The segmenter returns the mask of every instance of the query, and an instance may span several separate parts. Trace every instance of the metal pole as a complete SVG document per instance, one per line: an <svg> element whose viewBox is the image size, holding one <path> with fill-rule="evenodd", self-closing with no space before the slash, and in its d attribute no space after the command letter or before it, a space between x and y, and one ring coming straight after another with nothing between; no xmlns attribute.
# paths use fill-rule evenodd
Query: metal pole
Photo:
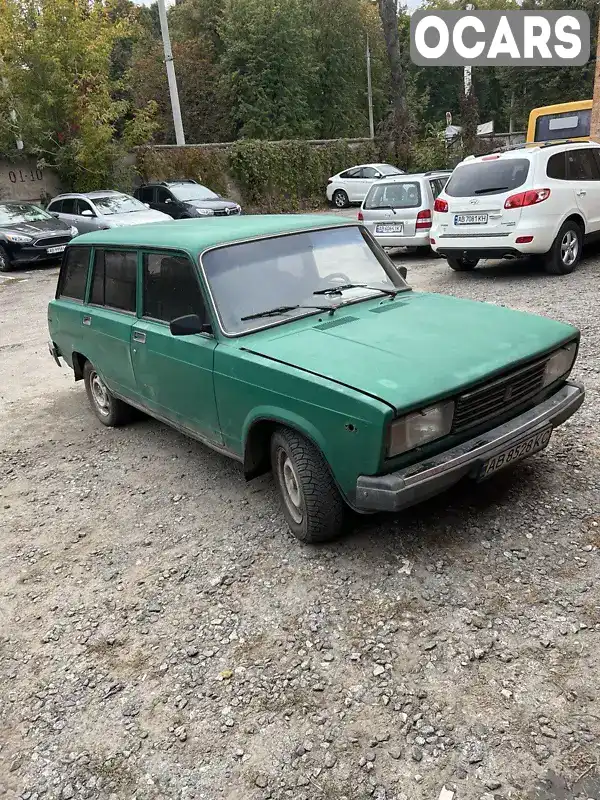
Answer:
<svg viewBox="0 0 600 800"><path fill-rule="evenodd" d="M371 74L371 59L368 34L367 33L366 42L366 52L367 74L368 111L369 115L369 124L370 138L374 140L373 104Z"/></svg>
<svg viewBox="0 0 600 800"><path fill-rule="evenodd" d="M472 67L468 65L464 67L463 79L464 77L464 91L465 97L468 97L470 94L472 86ZM467 3L465 9L468 12L475 10L475 6L471 3Z"/></svg>
<svg viewBox="0 0 600 800"><path fill-rule="evenodd" d="M176 143L178 145L185 145L185 139L182 122L176 78L166 13L165 0L158 0L158 4L160 24L164 48L165 59L171 104Z"/></svg>

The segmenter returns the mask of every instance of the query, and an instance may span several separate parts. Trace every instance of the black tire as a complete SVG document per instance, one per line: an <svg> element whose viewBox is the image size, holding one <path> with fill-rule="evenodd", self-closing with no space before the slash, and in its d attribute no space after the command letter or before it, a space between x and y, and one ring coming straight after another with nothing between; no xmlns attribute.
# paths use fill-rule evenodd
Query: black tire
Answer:
<svg viewBox="0 0 600 800"><path fill-rule="evenodd" d="M12 264L7 252L1 245L0 248L0 272L7 272L11 270Z"/></svg>
<svg viewBox="0 0 600 800"><path fill-rule="evenodd" d="M333 193L332 200L333 205L337 208L345 208L350 205L348 195L344 190L338 189Z"/></svg>
<svg viewBox="0 0 600 800"><path fill-rule="evenodd" d="M574 221L568 220L561 226L550 250L544 257L543 263L545 271L549 274L558 275L570 274L575 269L581 258L583 243L583 232L580 226ZM568 246L567 242L571 243L572 247Z"/></svg>
<svg viewBox="0 0 600 800"><path fill-rule="evenodd" d="M455 271L469 271L473 270L477 265L480 259L469 259L463 258L447 257L447 261L449 266Z"/></svg>
<svg viewBox="0 0 600 800"><path fill-rule="evenodd" d="M91 362L86 360L83 371L83 376L87 394L92 409L101 423L108 427L115 427L123 425L131 421L133 414L132 407L115 397L105 385L101 377Z"/></svg>
<svg viewBox="0 0 600 800"><path fill-rule="evenodd" d="M415 256L423 257L431 255L432 251L429 245L424 246L419 246L415 247Z"/></svg>
<svg viewBox="0 0 600 800"><path fill-rule="evenodd" d="M305 543L315 543L329 541L338 537L342 531L345 513L345 505L328 467L320 452L309 440L292 430L285 428L279 428L273 434L271 441L271 461L275 482L279 492L284 515L290 530L296 538Z"/></svg>

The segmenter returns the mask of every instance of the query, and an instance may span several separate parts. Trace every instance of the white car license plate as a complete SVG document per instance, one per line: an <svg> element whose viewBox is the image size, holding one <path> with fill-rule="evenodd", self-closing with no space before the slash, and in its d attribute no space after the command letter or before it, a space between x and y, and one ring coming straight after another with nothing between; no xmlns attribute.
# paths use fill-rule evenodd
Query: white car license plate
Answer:
<svg viewBox="0 0 600 800"><path fill-rule="evenodd" d="M47 248L47 254L56 254L64 252L66 245L62 244L64 245L56 246Z"/></svg>
<svg viewBox="0 0 600 800"><path fill-rule="evenodd" d="M377 224L375 230L376 234L401 234L403 231L403 223L391 223L389 224Z"/></svg>
<svg viewBox="0 0 600 800"><path fill-rule="evenodd" d="M488 214L457 214L454 218L454 225L460 225L487 224L488 220Z"/></svg>
<svg viewBox="0 0 600 800"><path fill-rule="evenodd" d="M483 480L499 470L526 457L544 449L549 444L553 429L551 425L541 431L528 437L513 445L484 463L479 475L479 479Z"/></svg>

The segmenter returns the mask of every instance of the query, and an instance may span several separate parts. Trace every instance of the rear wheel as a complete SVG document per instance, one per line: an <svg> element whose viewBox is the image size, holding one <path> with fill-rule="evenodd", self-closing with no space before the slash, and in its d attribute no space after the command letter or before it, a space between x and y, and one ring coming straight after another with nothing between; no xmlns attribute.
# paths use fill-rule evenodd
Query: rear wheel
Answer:
<svg viewBox="0 0 600 800"><path fill-rule="evenodd" d="M289 527L294 536L304 543L314 543L328 541L337 537L341 532L344 519L345 505L328 467L320 452L311 442L301 435L287 428L279 428L274 432L271 442L271 460L274 478L281 498L283 512Z"/></svg>
<svg viewBox="0 0 600 800"><path fill-rule="evenodd" d="M480 259L471 259L463 258L447 257L447 261L449 266L455 271L469 271L475 269Z"/></svg>
<svg viewBox="0 0 600 800"><path fill-rule="evenodd" d="M544 258L544 267L547 273L557 275L569 274L575 269L581 258L583 239L583 233L581 227L574 221L567 220L561 227L551 249Z"/></svg>
<svg viewBox="0 0 600 800"><path fill-rule="evenodd" d="M91 407L98 418L106 427L116 427L125 424L130 421L133 415L133 408L117 398L112 394L91 362L86 361L83 371L83 376L87 394Z"/></svg>
<svg viewBox="0 0 600 800"><path fill-rule="evenodd" d="M10 271L12 265L8 255L5 249L0 246L0 272L6 272Z"/></svg>
<svg viewBox="0 0 600 800"><path fill-rule="evenodd" d="M339 189L334 192L332 199L334 206L338 208L345 208L349 206L349 199L347 193L343 190Z"/></svg>

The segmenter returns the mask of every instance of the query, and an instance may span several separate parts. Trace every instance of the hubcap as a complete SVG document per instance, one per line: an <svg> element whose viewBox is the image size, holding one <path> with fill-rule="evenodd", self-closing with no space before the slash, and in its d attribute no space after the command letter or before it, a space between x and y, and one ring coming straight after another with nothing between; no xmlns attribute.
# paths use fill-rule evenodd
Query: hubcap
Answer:
<svg viewBox="0 0 600 800"><path fill-rule="evenodd" d="M579 248L579 243L578 238L572 230L568 230L563 237L561 244L561 258L565 266L571 266L577 259Z"/></svg>
<svg viewBox="0 0 600 800"><path fill-rule="evenodd" d="M335 201L337 206L341 208L345 207L345 199L343 194L339 193L337 193L335 197Z"/></svg>
<svg viewBox="0 0 600 800"><path fill-rule="evenodd" d="M283 498L287 508L292 518L297 524L301 523L303 518L302 507L302 497L299 480L292 462L286 452L280 448L277 453L276 463L279 481L282 491Z"/></svg>
<svg viewBox="0 0 600 800"><path fill-rule="evenodd" d="M94 402L99 412L103 416L108 416L110 412L110 400L108 391L98 374L96 372L92 372L90 378L91 391Z"/></svg>

